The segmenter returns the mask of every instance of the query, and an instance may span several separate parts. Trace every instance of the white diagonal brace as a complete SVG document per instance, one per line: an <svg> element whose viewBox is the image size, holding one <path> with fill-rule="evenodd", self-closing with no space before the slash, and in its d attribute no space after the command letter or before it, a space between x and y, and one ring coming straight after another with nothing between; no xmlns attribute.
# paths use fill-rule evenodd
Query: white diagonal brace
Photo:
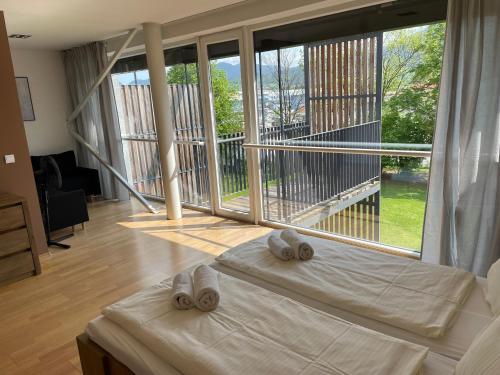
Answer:
<svg viewBox="0 0 500 375"><path fill-rule="evenodd" d="M128 30L128 34L121 47L115 52L105 68L100 74L97 79L84 97L76 107L70 115L67 120L67 124L70 125L74 121L85 106L95 91L108 75L112 68L132 39L136 34L140 28L138 28Z"/></svg>
<svg viewBox="0 0 500 375"><path fill-rule="evenodd" d="M140 203L152 213L158 213L158 211L138 192L128 182L108 161L101 157L98 151L73 129L73 123L87 103L95 91L107 76L118 59L140 28L130 29L121 47L115 52L105 68L98 77L87 93L68 118L66 124L71 135L97 159L104 167L108 169L113 176L135 197L139 200Z"/></svg>

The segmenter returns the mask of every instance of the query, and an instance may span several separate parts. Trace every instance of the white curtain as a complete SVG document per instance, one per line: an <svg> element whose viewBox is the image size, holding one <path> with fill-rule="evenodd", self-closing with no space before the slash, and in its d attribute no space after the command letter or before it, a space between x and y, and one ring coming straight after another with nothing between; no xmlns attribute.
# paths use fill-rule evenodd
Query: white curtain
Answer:
<svg viewBox="0 0 500 375"><path fill-rule="evenodd" d="M90 99L76 120L76 131L98 151L100 155L124 176L126 176L126 172L115 100L110 77L108 76L99 87ZM108 62L104 43L96 42L90 44L65 51L64 58L67 79L73 107L79 104ZM78 160L81 165L99 170L103 196L107 199L119 198L123 200L129 198L127 190L117 182L104 166L84 148L78 145Z"/></svg>
<svg viewBox="0 0 500 375"><path fill-rule="evenodd" d="M445 264L465 269L484 276L493 262L500 257L500 166L499 162L500 146L500 0L449 0L445 46L437 119L433 148L426 217L424 231L422 260L430 262Z"/></svg>

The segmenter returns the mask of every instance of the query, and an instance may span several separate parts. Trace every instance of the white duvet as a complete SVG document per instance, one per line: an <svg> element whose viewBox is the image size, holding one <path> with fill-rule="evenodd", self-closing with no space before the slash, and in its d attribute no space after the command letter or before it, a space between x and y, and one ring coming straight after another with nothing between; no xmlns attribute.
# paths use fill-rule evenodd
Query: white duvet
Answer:
<svg viewBox="0 0 500 375"><path fill-rule="evenodd" d="M171 281L167 280L104 309L103 314L118 325L181 373L198 375L253 374L319 375L334 374L342 375L367 374L393 375L415 374L419 372L428 349L424 347L397 339L357 326L251 284L219 273L221 300L219 307L213 312L205 313L195 309L186 311L176 310L170 303Z"/></svg>
<svg viewBox="0 0 500 375"><path fill-rule="evenodd" d="M441 337L450 325L460 305L466 300L476 280L471 273L454 268L430 264L406 258L364 250L333 241L310 237L306 240L314 247L315 256L309 261L291 260L287 262L277 259L267 249L267 236L235 247L215 259L224 265L330 305L428 337Z"/></svg>

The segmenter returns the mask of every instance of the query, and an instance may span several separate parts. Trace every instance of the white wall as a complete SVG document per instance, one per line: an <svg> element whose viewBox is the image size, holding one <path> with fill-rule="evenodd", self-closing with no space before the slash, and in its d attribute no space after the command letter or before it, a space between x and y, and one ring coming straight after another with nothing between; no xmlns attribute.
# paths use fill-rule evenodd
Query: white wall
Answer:
<svg viewBox="0 0 500 375"><path fill-rule="evenodd" d="M67 87L62 56L62 52L52 51L17 49L11 49L11 53L14 67L15 75L28 77L35 116L35 121L24 122L30 154L37 155L62 152L76 147L65 126L65 120L71 109L69 93Z"/></svg>

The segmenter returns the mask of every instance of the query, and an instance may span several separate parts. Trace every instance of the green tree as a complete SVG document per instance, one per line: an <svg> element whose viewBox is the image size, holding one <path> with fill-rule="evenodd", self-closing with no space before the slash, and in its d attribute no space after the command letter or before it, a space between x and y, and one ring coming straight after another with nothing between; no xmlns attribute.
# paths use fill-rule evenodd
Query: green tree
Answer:
<svg viewBox="0 0 500 375"><path fill-rule="evenodd" d="M192 63L190 64L178 64L173 66L168 69L167 76L167 83L172 84L185 84L189 83L198 84L198 75L197 64Z"/></svg>
<svg viewBox="0 0 500 375"><path fill-rule="evenodd" d="M431 25L426 29L424 44L422 50L423 51L421 63L415 68L415 78L417 81L424 82L431 85L438 85L441 77L441 67L444 48L445 26L445 22Z"/></svg>
<svg viewBox="0 0 500 375"><path fill-rule="evenodd" d="M243 114L238 108L239 104L238 99L238 85L228 80L226 73L221 69L217 67L216 63L212 62L210 66L211 86L214 99L214 108L218 135L230 134L242 131L244 127ZM198 72L196 64L178 64L170 68L167 73L167 82L170 84L198 84Z"/></svg>
<svg viewBox="0 0 500 375"><path fill-rule="evenodd" d="M419 62L423 45L423 32L415 32L415 29L400 29L395 31L384 33L384 47L382 68L383 80L382 89L384 98L388 95L398 95L401 89L410 83L414 74L414 70Z"/></svg>
<svg viewBox="0 0 500 375"><path fill-rule="evenodd" d="M211 63L210 70L212 92L214 99L214 109L216 120L218 135L230 134L243 131L244 127L243 113L238 100L238 84L234 82L229 81L225 72L217 67L215 63Z"/></svg>
<svg viewBox="0 0 500 375"><path fill-rule="evenodd" d="M401 143L428 144L432 143L439 90L439 83L444 42L445 23L437 23L424 28L420 28L415 32L421 35L410 39L415 42L412 46L414 51L413 56L417 56L416 60L412 60L407 67L402 68L406 75L403 82L399 82L396 86L385 82L388 77L384 77L384 86L388 88L384 93L382 115L382 140L386 143ZM421 159L411 158L392 158L384 157L381 164L385 167L389 166L403 169L419 167Z"/></svg>

